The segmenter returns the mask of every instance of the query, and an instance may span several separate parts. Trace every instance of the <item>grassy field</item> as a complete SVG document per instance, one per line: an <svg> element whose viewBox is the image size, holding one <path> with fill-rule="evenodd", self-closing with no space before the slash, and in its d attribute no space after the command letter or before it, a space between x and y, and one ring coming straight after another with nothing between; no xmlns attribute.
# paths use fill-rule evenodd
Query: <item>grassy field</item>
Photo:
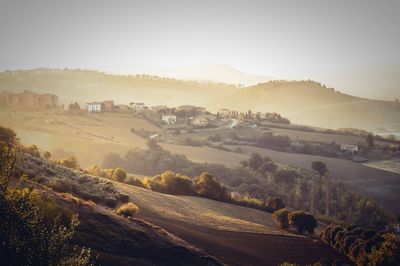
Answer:
<svg viewBox="0 0 400 266"><path fill-rule="evenodd" d="M83 168L96 164L101 164L104 155L112 152L123 154L133 147L145 148L146 140L130 132L131 128L139 129L143 128L150 131L160 132L160 129L144 120L125 115L102 115L72 116L31 112L33 113L17 113L12 115L4 113L0 114L0 124L15 129L24 144L36 144L43 150L55 151L61 149L74 154ZM389 170L386 163L377 163L364 165L341 159L309 155L280 152L267 149L246 146L242 146L241 154L208 147L197 147L163 143L162 147L172 152L186 155L191 160L198 162L218 163L233 167L237 166L239 162L249 157L252 153L257 152L263 155L271 157L275 161L305 168L310 168L312 161L319 160L326 163L330 171L330 176L337 181L342 182L353 191L375 199L394 214L400 212L400 208L398 204L400 189L400 174L393 170L398 166L398 162L392 162ZM232 129L198 130L191 134L187 134L181 137L189 136L194 139L199 138L206 138L217 133L224 139L232 133ZM299 137L309 138L322 133L312 133L297 131ZM251 135L251 129L239 129L234 131L239 135ZM348 136L332 135L337 137L352 138ZM285 134L291 130L278 131ZM232 150L237 146L231 146Z"/></svg>

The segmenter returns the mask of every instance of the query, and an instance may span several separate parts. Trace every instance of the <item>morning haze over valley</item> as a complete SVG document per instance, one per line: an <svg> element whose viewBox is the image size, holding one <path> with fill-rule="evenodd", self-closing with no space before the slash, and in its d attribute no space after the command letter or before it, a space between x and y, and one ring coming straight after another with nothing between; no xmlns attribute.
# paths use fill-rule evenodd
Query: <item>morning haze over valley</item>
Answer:
<svg viewBox="0 0 400 266"><path fill-rule="evenodd" d="M395 1L194 1L5 1L0 1L0 180L0 260L2 265L251 265L351 265L398 266L400 261L400 52L399 3Z"/></svg>

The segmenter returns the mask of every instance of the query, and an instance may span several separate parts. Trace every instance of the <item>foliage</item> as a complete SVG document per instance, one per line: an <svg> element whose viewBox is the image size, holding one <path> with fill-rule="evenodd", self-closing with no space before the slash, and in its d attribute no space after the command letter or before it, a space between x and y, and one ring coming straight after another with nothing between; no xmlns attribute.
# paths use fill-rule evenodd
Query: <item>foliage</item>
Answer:
<svg viewBox="0 0 400 266"><path fill-rule="evenodd" d="M112 176L112 179L122 182L124 182L126 180L127 176L127 174L125 170L119 167L119 168L114 169Z"/></svg>
<svg viewBox="0 0 400 266"><path fill-rule="evenodd" d="M47 160L49 160L51 157L51 153L49 151L45 151L47 152L44 152L43 157Z"/></svg>
<svg viewBox="0 0 400 266"><path fill-rule="evenodd" d="M257 145L264 148L280 148L289 147L290 143L290 140L288 136L277 135L273 135L273 134L269 132L265 132L260 136L256 139L256 141Z"/></svg>
<svg viewBox="0 0 400 266"><path fill-rule="evenodd" d="M58 161L57 163L65 167L72 169L78 169L79 167L77 160L74 156L71 156L69 157Z"/></svg>
<svg viewBox="0 0 400 266"><path fill-rule="evenodd" d="M12 179L14 174L14 170L19 157L20 146L15 139L9 139L8 143L2 142L0 144L1 149L0 158L0 211L2 219L0 225L0 262L4 265L92 265L90 261L90 250L85 248L70 247L69 243L79 223L77 215L73 215L68 225L62 224L60 214L55 218L45 212L52 210L45 207L50 205L43 204L43 200L38 191L30 188L23 188L18 185L13 185ZM2 140L10 137L2 136Z"/></svg>
<svg viewBox="0 0 400 266"><path fill-rule="evenodd" d="M187 177L170 171L166 171L160 175L156 176L153 178L145 178L144 185L152 190L159 192L168 194L181 195L192 195L196 194L193 185L192 181Z"/></svg>
<svg viewBox="0 0 400 266"><path fill-rule="evenodd" d="M317 225L317 222L313 215L310 214L303 211L295 211L288 214L289 225L296 227L297 231L300 233L308 232L312 234Z"/></svg>
<svg viewBox="0 0 400 266"><path fill-rule="evenodd" d="M119 207L116 211L117 214L121 216L128 217L132 217L139 212L139 207L135 204L131 202L124 204Z"/></svg>
<svg viewBox="0 0 400 266"><path fill-rule="evenodd" d="M325 174L327 171L328 173L328 171L327 167L325 163L321 161L313 161L311 165L312 169L318 172L321 176Z"/></svg>
<svg viewBox="0 0 400 266"><path fill-rule="evenodd" d="M285 205L282 199L278 197L269 197L266 202L265 204L265 208L267 211L272 213L280 209L286 208L285 207Z"/></svg>
<svg viewBox="0 0 400 266"><path fill-rule="evenodd" d="M273 217L276 222L281 229L287 229L289 226L288 216L290 212L289 212L286 208L277 210L273 213Z"/></svg>
<svg viewBox="0 0 400 266"><path fill-rule="evenodd" d="M31 145L27 147L23 147L22 150L22 152L26 153L34 157L40 158L40 153L37 146L35 145Z"/></svg>
<svg viewBox="0 0 400 266"><path fill-rule="evenodd" d="M352 226L346 227L338 226L340 225L331 224L322 231L320 235L321 239L343 254L345 255L358 265L389 266L399 265L400 261L400 239L392 233L383 231L381 232L370 231L360 228Z"/></svg>
<svg viewBox="0 0 400 266"><path fill-rule="evenodd" d="M218 182L211 174L207 173L202 173L198 178L194 180L194 187L196 192L201 196L212 199L223 201L229 201L230 199L229 195L228 195L226 187L225 187Z"/></svg>
<svg viewBox="0 0 400 266"><path fill-rule="evenodd" d="M135 149L131 150L122 157L113 153L105 158L102 166L110 168L121 167L135 173L145 175L156 175L169 170L186 176L195 177L205 172L209 173L213 176L222 184L231 185L228 189L250 197L265 201L268 197L277 196L282 199L286 206L311 213L317 216L329 217L334 220L347 222L359 226L371 228L381 228L386 225L390 217L381 207L372 200L348 191L343 184L334 182L328 175L321 176L312 171L308 171L304 169L282 168L277 168L275 172L264 171L264 164L273 163L269 158L256 159L259 163L262 161L261 167L255 170L249 166L248 160L241 162L241 167L230 168L220 164L204 163L196 163L189 160L183 155L170 153L157 145L156 148L147 150Z"/></svg>

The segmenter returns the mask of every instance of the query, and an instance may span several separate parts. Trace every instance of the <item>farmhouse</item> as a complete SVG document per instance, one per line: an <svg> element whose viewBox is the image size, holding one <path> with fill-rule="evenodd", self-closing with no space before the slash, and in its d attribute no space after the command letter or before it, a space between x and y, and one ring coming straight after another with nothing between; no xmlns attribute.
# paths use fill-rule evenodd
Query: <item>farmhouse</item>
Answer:
<svg viewBox="0 0 400 266"><path fill-rule="evenodd" d="M174 115L163 115L161 119L163 121L168 124L175 124L177 119L176 120L176 116Z"/></svg>
<svg viewBox="0 0 400 266"><path fill-rule="evenodd" d="M90 103L86 103L86 110L89 112L102 112L103 110L103 103L99 102L94 102Z"/></svg>

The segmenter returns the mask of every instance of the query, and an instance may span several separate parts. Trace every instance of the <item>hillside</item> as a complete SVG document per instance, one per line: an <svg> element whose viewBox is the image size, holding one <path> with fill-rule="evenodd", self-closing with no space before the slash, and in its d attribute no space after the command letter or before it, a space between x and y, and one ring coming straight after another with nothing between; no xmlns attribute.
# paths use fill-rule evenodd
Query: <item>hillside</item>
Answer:
<svg viewBox="0 0 400 266"><path fill-rule="evenodd" d="M295 123L331 128L350 127L374 130L380 127L387 128L400 128L400 107L393 102L372 100L352 96L335 91L320 84L312 81L273 81L245 88L241 91L233 92L214 102L222 101L226 102L228 108L238 108L239 105L242 110L250 110L276 112L280 113Z"/></svg>
<svg viewBox="0 0 400 266"><path fill-rule="evenodd" d="M18 171L27 173L29 177L37 177L44 186L42 190L56 198L64 207L79 214L81 222L75 242L91 248L99 255L103 265L114 265L118 258L119 265L154 265L170 265L177 261L174 265L218 265L218 261L194 247L200 248L224 263L232 265L277 265L286 261L303 264L312 263L324 259L344 258L318 239L280 231L272 221L271 214L248 208L196 197L166 195L101 178L98 178L35 158L25 154ZM108 208L103 199L111 196L120 201L121 195L126 195L139 206L140 212L136 219L127 219L116 216L112 208ZM98 203L92 207L74 204L63 199L61 193L52 192L61 190L71 192L76 197L97 195ZM54 180L62 180L64 186L54 186ZM53 186L53 191L47 191L46 186ZM72 190L65 189L70 185ZM166 229L169 233L156 226Z"/></svg>
<svg viewBox="0 0 400 266"><path fill-rule="evenodd" d="M146 75L130 75L120 76L85 70L67 70L37 69L22 71L7 71L0 74L0 90L21 91L25 89L40 92L51 92L60 96L60 102L66 104L77 101L82 104L89 101L112 99L119 103L127 104L131 102L141 101L149 105L155 105L160 104L174 106L189 104L205 106L210 110L215 112L220 108L226 107L243 112L250 110L265 112L277 112L288 118L295 123L332 128L348 127L382 131L389 130L400 130L400 107L393 102L373 100L350 96L325 87L319 83L311 81L272 81L249 87L241 88L221 83L186 81Z"/></svg>

